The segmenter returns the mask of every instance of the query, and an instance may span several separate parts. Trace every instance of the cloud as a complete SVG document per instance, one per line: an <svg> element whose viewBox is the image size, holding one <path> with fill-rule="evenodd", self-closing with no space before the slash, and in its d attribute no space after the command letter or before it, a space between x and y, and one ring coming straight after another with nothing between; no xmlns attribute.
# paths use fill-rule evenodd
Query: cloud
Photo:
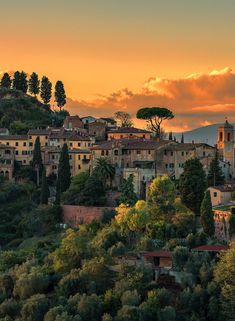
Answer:
<svg viewBox="0 0 235 321"><path fill-rule="evenodd" d="M174 119L165 123L166 130L181 131L197 127L203 124L220 123L227 117L232 121L235 121L235 75L229 67L219 70L214 70L209 73L196 73L180 79L169 79L156 77L152 77L143 83L142 88L135 92L127 88L122 88L106 96L98 95L96 99L89 101L76 101L68 100L68 108L72 114L78 114L82 116L89 114L97 116L111 116L116 110L124 110L129 112L134 118L137 110L141 107L148 106L165 106L172 110L175 115ZM135 120L139 126L144 126L143 122Z"/></svg>

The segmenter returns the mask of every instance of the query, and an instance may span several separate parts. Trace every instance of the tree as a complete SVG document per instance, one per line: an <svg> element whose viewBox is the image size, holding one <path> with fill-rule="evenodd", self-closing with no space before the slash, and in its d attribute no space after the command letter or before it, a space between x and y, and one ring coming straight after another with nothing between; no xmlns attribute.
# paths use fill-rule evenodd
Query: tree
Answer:
<svg viewBox="0 0 235 321"><path fill-rule="evenodd" d="M95 173L93 173L88 179L85 184L84 188L78 196L78 203L79 205L90 206L104 206L106 202L105 191L105 186L103 181L100 176Z"/></svg>
<svg viewBox="0 0 235 321"><path fill-rule="evenodd" d="M181 139L181 143L184 143L184 134L182 133Z"/></svg>
<svg viewBox="0 0 235 321"><path fill-rule="evenodd" d="M121 185L121 190L120 203L122 203L126 205L132 206L136 203L138 199L136 194L134 191L134 186L133 181L134 177L131 173L127 179L124 178Z"/></svg>
<svg viewBox="0 0 235 321"><path fill-rule="evenodd" d="M66 104L66 96L63 83L61 82L63 81L57 81L55 87L55 100L61 112L61 108Z"/></svg>
<svg viewBox="0 0 235 321"><path fill-rule="evenodd" d="M49 307L49 302L45 295L41 294L37 294L30 297L23 306L21 311L22 319L25 321L35 321L35 320L39 321L43 321L44 316L47 311Z"/></svg>
<svg viewBox="0 0 235 321"><path fill-rule="evenodd" d="M89 177L90 176L88 172L82 172L75 176L71 179L71 183L69 189L65 192L64 192L62 196L62 200L64 204L73 205L78 205L79 203L79 196L80 194L83 190L85 186L85 184Z"/></svg>
<svg viewBox="0 0 235 321"><path fill-rule="evenodd" d="M110 182L110 186L112 185L112 181L115 175L115 167L113 166L108 158L101 157L96 160L96 163L94 171L100 178L106 182L108 179Z"/></svg>
<svg viewBox="0 0 235 321"><path fill-rule="evenodd" d="M156 205L160 211L160 212L165 213L166 213L171 209L174 202L176 196L176 192L174 183L171 181L169 177L165 175L166 176L160 176L155 178L152 182L148 190L147 199L148 204L155 209Z"/></svg>
<svg viewBox="0 0 235 321"><path fill-rule="evenodd" d="M68 147L66 143L65 143L62 148L60 155L58 170L57 182L56 189L56 199L57 203L60 203L61 194L66 191L69 187L70 186L71 176L69 158Z"/></svg>
<svg viewBox="0 0 235 321"><path fill-rule="evenodd" d="M13 80L13 88L17 90L21 90L21 75L19 71L17 71L14 73Z"/></svg>
<svg viewBox="0 0 235 321"><path fill-rule="evenodd" d="M204 195L207 185L206 180L206 176L201 163L200 163L199 159L195 158L186 161L184 165L184 171L181 175L179 181L179 189L182 202L197 215L201 214L200 213L200 208Z"/></svg>
<svg viewBox="0 0 235 321"><path fill-rule="evenodd" d="M213 160L211 161L208 175L207 179L208 183L208 186L214 186L223 185L225 180L222 170L219 164L219 157L217 149Z"/></svg>
<svg viewBox="0 0 235 321"><path fill-rule="evenodd" d="M234 321L235 319L235 289L234 279L235 271L235 243L233 242L230 248L226 251L221 253L219 261L215 267L214 272L214 280L219 287L220 295L221 308L223 316L222 320Z"/></svg>
<svg viewBox="0 0 235 321"><path fill-rule="evenodd" d="M114 117L117 122L118 127L131 127L133 126L133 122L132 122L130 114L126 112L121 111L117 111L114 115Z"/></svg>
<svg viewBox="0 0 235 321"><path fill-rule="evenodd" d="M90 295L83 294L77 306L79 315L82 317L82 320L87 321L95 321L100 320L103 310L103 306L101 298L95 294Z"/></svg>
<svg viewBox="0 0 235 321"><path fill-rule="evenodd" d="M20 89L22 92L26 94L28 89L28 85L27 74L23 71L21 71L20 76Z"/></svg>
<svg viewBox="0 0 235 321"><path fill-rule="evenodd" d="M158 138L160 138L161 132L161 125L164 120L169 120L174 118L173 112L169 110L169 109L161 107L145 107L138 110L136 115L138 119L142 119L146 120L152 132L154 132Z"/></svg>
<svg viewBox="0 0 235 321"><path fill-rule="evenodd" d="M41 98L44 104L47 105L49 104L51 98L52 92L52 85L48 78L45 76L43 76L41 81L41 85L40 92Z"/></svg>
<svg viewBox="0 0 235 321"><path fill-rule="evenodd" d="M11 82L12 82L10 77L8 73L4 73L2 78L1 81L1 87L5 88L9 88L7 89L11 88Z"/></svg>
<svg viewBox="0 0 235 321"><path fill-rule="evenodd" d="M46 172L45 168L43 168L42 175L42 182L41 186L40 203L43 204L48 204L48 199L50 195L50 194L47 182Z"/></svg>
<svg viewBox="0 0 235 321"><path fill-rule="evenodd" d="M33 155L32 165L33 167L37 172L37 183L39 186L39 178L40 174L42 171L42 164L41 147L40 138L38 135L35 141Z"/></svg>
<svg viewBox="0 0 235 321"><path fill-rule="evenodd" d="M200 217L201 223L203 227L204 232L210 236L214 236L215 230L215 225L213 213L212 209L212 205L211 200L210 191L206 191L204 195L203 202L202 200L200 211Z"/></svg>
<svg viewBox="0 0 235 321"><path fill-rule="evenodd" d="M173 138L173 133L172 132L173 131L169 132L169 136L168 140L171 140L172 142Z"/></svg>
<svg viewBox="0 0 235 321"><path fill-rule="evenodd" d="M38 77L38 73L37 75L35 72L33 72L30 77L29 81L28 85L29 83L29 90L30 94L35 95L35 97L38 93L39 95L40 87L40 81Z"/></svg>

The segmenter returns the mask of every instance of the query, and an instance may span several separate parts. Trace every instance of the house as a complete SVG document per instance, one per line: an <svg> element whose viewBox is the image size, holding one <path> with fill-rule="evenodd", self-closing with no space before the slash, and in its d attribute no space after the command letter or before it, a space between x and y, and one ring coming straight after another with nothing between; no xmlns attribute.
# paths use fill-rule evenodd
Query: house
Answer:
<svg viewBox="0 0 235 321"><path fill-rule="evenodd" d="M151 139L151 132L149 131L133 127L122 127L117 129L109 131L107 134L108 140L129 139L136 138Z"/></svg>
<svg viewBox="0 0 235 321"><path fill-rule="evenodd" d="M80 130L84 129L84 124L83 122L78 115L74 115L76 116L66 116L63 123L63 127L67 130Z"/></svg>
<svg viewBox="0 0 235 321"><path fill-rule="evenodd" d="M96 121L96 118L92 116L84 116L86 117L82 117L81 119L84 125L89 124Z"/></svg>
<svg viewBox="0 0 235 321"><path fill-rule="evenodd" d="M0 135L9 135L9 130L6 128L0 128Z"/></svg>
<svg viewBox="0 0 235 321"><path fill-rule="evenodd" d="M52 130L48 128L49 129L33 129L29 130L27 134L28 136L29 143L31 143L30 146L34 146L37 137L41 138L40 139L40 142L41 146L48 146L49 137L50 137Z"/></svg>
<svg viewBox="0 0 235 321"><path fill-rule="evenodd" d="M208 190L210 191L212 206L225 205L232 201L233 197L233 193L235 190L235 188L230 185L225 185L221 186L209 187Z"/></svg>
<svg viewBox="0 0 235 321"><path fill-rule="evenodd" d="M15 148L15 160L22 164L23 165L29 165L31 160L32 160L33 148L33 142L29 141L28 139L28 135L3 135L1 136L0 137L0 144Z"/></svg>
<svg viewBox="0 0 235 321"><path fill-rule="evenodd" d="M107 118L103 117L99 119L100 121L104 122L107 128L110 129L115 129L117 126L117 122L112 118Z"/></svg>
<svg viewBox="0 0 235 321"><path fill-rule="evenodd" d="M97 120L93 122L92 122L87 125L88 133L89 135L94 137L96 141L104 141L106 138L106 126L105 122L102 122L98 120Z"/></svg>
<svg viewBox="0 0 235 321"><path fill-rule="evenodd" d="M8 146L6 145L0 144L0 175L1 175L10 180L14 179L13 178L14 167L15 153L15 147Z"/></svg>
<svg viewBox="0 0 235 321"><path fill-rule="evenodd" d="M192 249L193 252L207 252L218 253L222 251L225 251L229 249L229 246L225 245L204 245L200 246L193 248Z"/></svg>

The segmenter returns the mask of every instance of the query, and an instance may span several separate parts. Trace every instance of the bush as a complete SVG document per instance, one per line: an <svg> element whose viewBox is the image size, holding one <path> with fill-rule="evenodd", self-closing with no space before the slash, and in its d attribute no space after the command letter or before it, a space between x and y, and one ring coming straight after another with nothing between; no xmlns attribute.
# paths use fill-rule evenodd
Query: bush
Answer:
<svg viewBox="0 0 235 321"><path fill-rule="evenodd" d="M26 300L26 302L23 306L21 311L22 319L25 321L43 321L44 317L44 316L48 310L49 306L49 302L45 295L40 294L36 294Z"/></svg>

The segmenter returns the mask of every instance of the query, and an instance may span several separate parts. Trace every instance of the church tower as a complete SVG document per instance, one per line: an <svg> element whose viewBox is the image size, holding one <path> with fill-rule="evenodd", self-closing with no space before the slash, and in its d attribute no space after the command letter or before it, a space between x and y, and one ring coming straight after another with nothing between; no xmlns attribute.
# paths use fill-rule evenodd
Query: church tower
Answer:
<svg viewBox="0 0 235 321"><path fill-rule="evenodd" d="M224 124L218 128L218 141L217 145L219 153L221 159L230 163L231 165L231 171L234 176L234 127L226 120Z"/></svg>

